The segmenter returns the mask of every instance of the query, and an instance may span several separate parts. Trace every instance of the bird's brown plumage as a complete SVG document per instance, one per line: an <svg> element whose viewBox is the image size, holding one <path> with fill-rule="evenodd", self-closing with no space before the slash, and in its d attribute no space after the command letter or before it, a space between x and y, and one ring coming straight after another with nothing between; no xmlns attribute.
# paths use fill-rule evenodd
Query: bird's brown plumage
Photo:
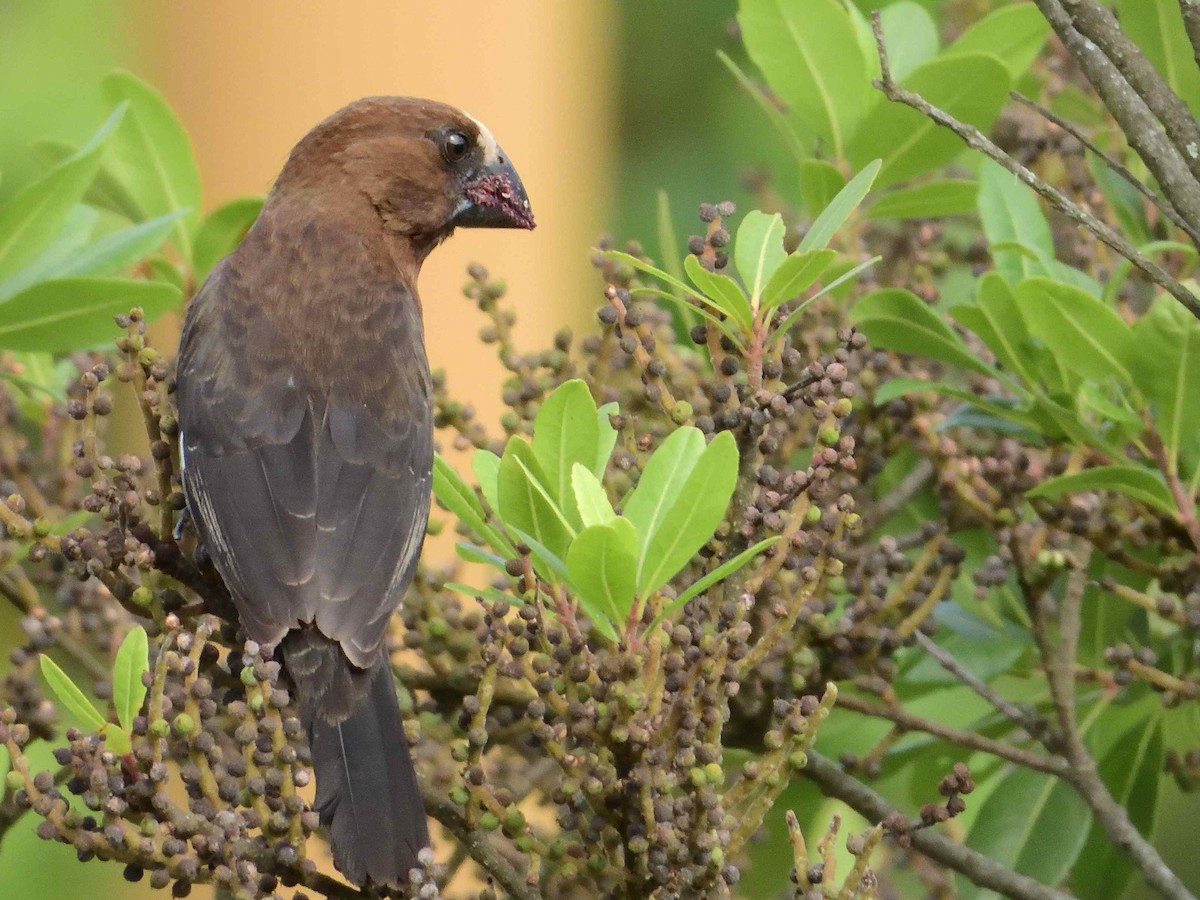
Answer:
<svg viewBox="0 0 1200 900"><path fill-rule="evenodd" d="M280 644L312 741L322 821L330 827L336 864L354 881L401 882L428 837L383 650L388 621L412 577L426 527L432 459L432 408L416 280L423 260L456 226L533 227L521 182L487 131L471 117L443 104L408 98L370 98L347 107L317 126L295 147L259 217L236 251L216 267L190 304L179 355L177 383L186 494L201 538L230 589L246 632L261 643Z"/></svg>

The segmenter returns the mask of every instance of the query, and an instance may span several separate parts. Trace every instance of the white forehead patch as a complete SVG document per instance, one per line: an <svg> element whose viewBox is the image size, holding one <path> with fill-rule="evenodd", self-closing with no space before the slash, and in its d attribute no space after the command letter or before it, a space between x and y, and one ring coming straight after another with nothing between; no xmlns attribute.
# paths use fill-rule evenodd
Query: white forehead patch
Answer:
<svg viewBox="0 0 1200 900"><path fill-rule="evenodd" d="M500 151L494 137L488 128L476 118L467 113L466 115L477 125L479 132L479 143L483 153L483 160L486 165L495 165L499 160Z"/></svg>

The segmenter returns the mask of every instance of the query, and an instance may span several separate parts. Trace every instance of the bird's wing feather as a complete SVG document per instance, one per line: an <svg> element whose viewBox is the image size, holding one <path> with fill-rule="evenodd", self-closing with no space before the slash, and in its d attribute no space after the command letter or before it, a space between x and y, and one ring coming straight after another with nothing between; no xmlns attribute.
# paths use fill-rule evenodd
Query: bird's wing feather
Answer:
<svg viewBox="0 0 1200 900"><path fill-rule="evenodd" d="M294 342L245 302L236 279L219 269L191 302L178 365L178 403L184 453L184 485L198 529L218 569L227 580L246 629L257 641L273 642L304 621L340 642L348 657L361 667L375 663L385 626L414 572L428 513L431 456L429 382L423 354L413 350L420 327L394 321L396 335L364 334L363 341L378 343L377 354L364 353L360 361L330 360L321 369L327 380L315 385L307 374ZM381 390L366 396L347 387L367 377ZM416 327L417 333L406 337L405 327Z"/></svg>

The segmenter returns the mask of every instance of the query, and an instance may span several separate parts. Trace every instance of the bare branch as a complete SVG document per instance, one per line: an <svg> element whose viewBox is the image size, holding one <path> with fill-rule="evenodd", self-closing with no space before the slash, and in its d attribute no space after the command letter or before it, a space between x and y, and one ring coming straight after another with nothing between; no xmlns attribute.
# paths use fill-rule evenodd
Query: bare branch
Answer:
<svg viewBox="0 0 1200 900"><path fill-rule="evenodd" d="M960 843L950 840L931 830L918 830L910 834L912 845L927 857L961 874L978 886L996 891L1015 900L1070 900L1069 896L1023 875ZM807 752L808 763L800 773L816 784L825 795L841 800L872 822L881 822L895 811L888 801L868 786L844 772L833 762L810 748Z"/></svg>
<svg viewBox="0 0 1200 900"><path fill-rule="evenodd" d="M1076 126L1030 98L1017 91L1012 91L1011 95L1014 99L1034 110L1043 117L1075 138L1088 150L1103 161L1109 168L1145 197L1167 218L1180 229L1186 232L1196 245L1200 247L1200 231L1193 228L1179 215L1171 205L1152 191L1121 163L1104 152Z"/></svg>
<svg viewBox="0 0 1200 900"><path fill-rule="evenodd" d="M879 20L876 15L872 20L881 62L881 79L874 84L891 100L902 103L922 113L936 123L955 133L969 146L998 163L1047 200L1051 206L1081 227L1086 229L1145 274L1148 278L1168 292L1196 317L1200 319L1200 300L1156 263L1142 254L1109 226L1076 204L1057 189L1040 179L1030 170L1013 159L978 130L934 106L918 94L900 87L892 79Z"/></svg>
<svg viewBox="0 0 1200 900"><path fill-rule="evenodd" d="M1122 50L1138 57L1149 66L1141 52L1124 35L1113 19L1111 28L1106 27L1103 16L1094 15L1099 6L1088 0L1065 0L1072 10L1069 14L1060 0L1035 0L1040 10L1069 51L1125 134L1129 142L1159 182L1167 199L1186 221L1200 229L1200 185L1196 178L1200 160L1190 156L1194 153L1200 158L1200 136L1180 142L1184 130L1163 93L1175 97L1150 66L1150 73L1158 82L1158 87L1139 69L1135 77L1148 98L1128 81L1121 67L1131 68L1129 61L1116 62L1110 57ZM1170 117L1174 136L1156 114L1155 109Z"/></svg>
<svg viewBox="0 0 1200 900"><path fill-rule="evenodd" d="M870 701L844 693L839 695L837 705L861 714L876 717L892 722L904 730L922 732L963 747L984 752L1034 770L1057 776L1066 775L1066 764L1064 760L991 739L978 733L960 730L913 714L900 707Z"/></svg>

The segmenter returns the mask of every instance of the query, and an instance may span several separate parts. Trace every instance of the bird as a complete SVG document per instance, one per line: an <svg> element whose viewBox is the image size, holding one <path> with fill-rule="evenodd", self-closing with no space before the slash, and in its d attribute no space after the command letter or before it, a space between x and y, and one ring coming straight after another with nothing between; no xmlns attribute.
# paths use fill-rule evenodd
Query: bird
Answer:
<svg viewBox="0 0 1200 900"><path fill-rule="evenodd" d="M254 222L235 249L214 267L187 306L175 378L183 491L201 545L225 583L247 637L276 651L292 687L311 750L319 821L328 830L335 867L354 884L403 885L431 840L386 650L388 624L414 575L429 514L433 450L431 385L417 281L425 257L457 228L533 228L535 223L523 182L489 130L473 117L445 103L410 97L370 97L349 104L314 127L292 150Z"/></svg>

